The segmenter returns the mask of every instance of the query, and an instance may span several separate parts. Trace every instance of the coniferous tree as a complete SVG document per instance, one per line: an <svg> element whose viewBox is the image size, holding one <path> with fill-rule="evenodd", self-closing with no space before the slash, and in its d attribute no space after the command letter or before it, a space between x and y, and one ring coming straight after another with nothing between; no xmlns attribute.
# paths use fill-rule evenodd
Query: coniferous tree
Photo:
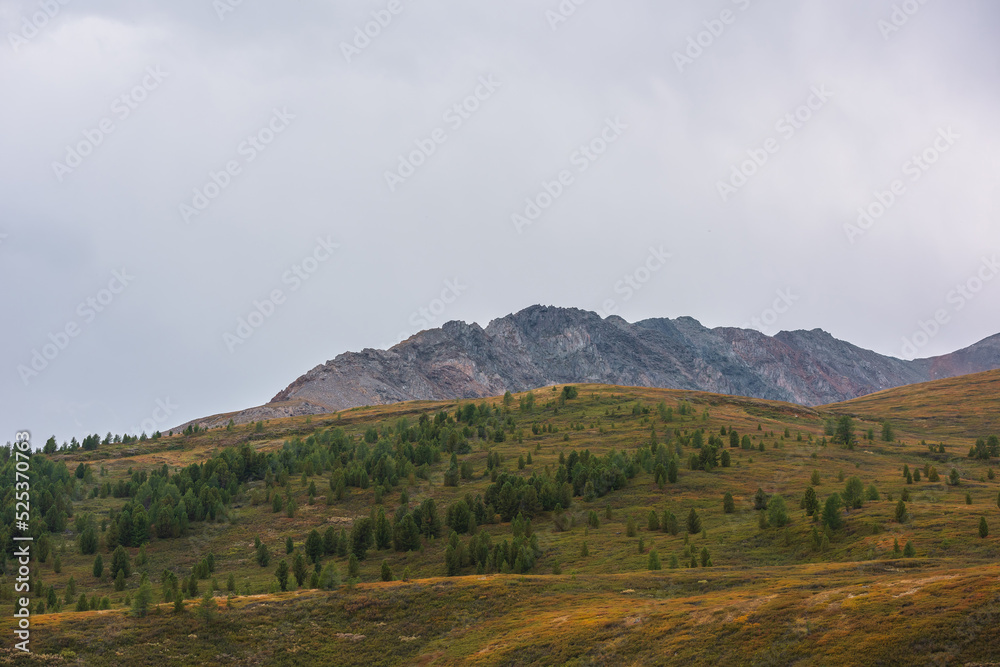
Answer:
<svg viewBox="0 0 1000 667"><path fill-rule="evenodd" d="M132 612L134 616L141 618L145 617L148 613L149 605L152 599L152 590L150 582L145 577L132 601Z"/></svg>
<svg viewBox="0 0 1000 667"><path fill-rule="evenodd" d="M803 505L807 515L812 516L819 510L819 502L813 486L808 486L805 491L803 499Z"/></svg>
<svg viewBox="0 0 1000 667"><path fill-rule="evenodd" d="M286 561L282 559L279 563L275 574L277 578L280 589L283 591L287 590L289 574L289 569Z"/></svg>
<svg viewBox="0 0 1000 667"><path fill-rule="evenodd" d="M128 578L131 574L131 562L128 553L124 547L120 545L113 551L111 562L110 573L112 577L116 577L119 572L123 573L124 578Z"/></svg>
<svg viewBox="0 0 1000 667"><path fill-rule="evenodd" d="M270 555L268 547L265 543L261 542L256 551L256 558L257 562L260 567L267 567L270 562Z"/></svg>
<svg viewBox="0 0 1000 667"><path fill-rule="evenodd" d="M628 521L627 519L626 533L628 537L635 537L637 533L637 528L636 523L633 517L629 516Z"/></svg>
<svg viewBox="0 0 1000 667"><path fill-rule="evenodd" d="M668 510L664 510L662 524L663 531L675 536L679 533L679 522L675 514Z"/></svg>
<svg viewBox="0 0 1000 667"><path fill-rule="evenodd" d="M305 553L310 563L315 564L321 560L323 553L323 540L317 530L313 528L307 537L305 545Z"/></svg>
<svg viewBox="0 0 1000 667"><path fill-rule="evenodd" d="M104 569L103 559L101 555L97 554L94 561L92 571L94 577L98 579L102 577Z"/></svg>
<svg viewBox="0 0 1000 667"><path fill-rule="evenodd" d="M672 457L668 463L667 470L667 480L671 483L676 483L678 478L678 473L679 465L676 456Z"/></svg>
<svg viewBox="0 0 1000 667"><path fill-rule="evenodd" d="M351 552L361 560L365 559L367 554L368 549L373 545L374 525L372 521L369 517L362 517L355 520L351 532Z"/></svg>
<svg viewBox="0 0 1000 667"><path fill-rule="evenodd" d="M843 521L840 513L841 503L840 498L838 494L833 494L827 498L824 505L823 516L823 523L832 530L839 529L842 525Z"/></svg>
<svg viewBox="0 0 1000 667"><path fill-rule="evenodd" d="M731 492L727 491L724 496L723 501L723 509L725 514L731 514L735 512L735 503Z"/></svg>
<svg viewBox="0 0 1000 667"><path fill-rule="evenodd" d="M915 549L910 541L907 541L906 545L905 545L903 553L904 557L911 558L909 557L914 557L916 553Z"/></svg>
<svg viewBox="0 0 1000 667"><path fill-rule="evenodd" d="M211 623L214 619L217 611L217 605L211 589L207 589L200 602L197 609L198 616L207 623Z"/></svg>
<svg viewBox="0 0 1000 667"><path fill-rule="evenodd" d="M694 508L691 509L687 518L687 529L689 534L696 534L701 532L702 526L701 520Z"/></svg>
<svg viewBox="0 0 1000 667"><path fill-rule="evenodd" d="M896 506L895 511L895 518L896 522L900 523L904 523L906 519L906 508L905 504L903 500L899 500Z"/></svg>
<svg viewBox="0 0 1000 667"><path fill-rule="evenodd" d="M384 550L392 547L393 533L392 527L386 516L383 508L380 506L377 512L374 529L374 539L376 550Z"/></svg>
<svg viewBox="0 0 1000 667"><path fill-rule="evenodd" d="M339 534L337 546L337 556L342 558L347 557L350 547L349 540L346 529L342 528Z"/></svg>
<svg viewBox="0 0 1000 667"><path fill-rule="evenodd" d="M324 533L323 538L323 550L325 555L331 556L336 553L337 545L337 534L334 528L330 525Z"/></svg>
<svg viewBox="0 0 1000 667"><path fill-rule="evenodd" d="M383 560L381 566L381 580L386 582L390 582L394 580L393 574L390 566L387 560Z"/></svg>
<svg viewBox="0 0 1000 667"><path fill-rule="evenodd" d="M984 538L988 537L989 533L989 527L985 517L981 517L979 523L978 531L980 538Z"/></svg>
<svg viewBox="0 0 1000 667"><path fill-rule="evenodd" d="M320 577L320 587L324 590L333 590L341 585L341 577L338 567L333 563L328 563L325 567Z"/></svg>
<svg viewBox="0 0 1000 667"><path fill-rule="evenodd" d="M852 476L847 482L842 497L845 506L855 509L859 509L863 506L864 498L864 485L860 478L856 476Z"/></svg>
<svg viewBox="0 0 1000 667"><path fill-rule="evenodd" d="M348 565L348 575L350 579L355 579L359 577L360 573L359 561L357 557L354 553L351 553L349 558Z"/></svg>
<svg viewBox="0 0 1000 667"><path fill-rule="evenodd" d="M297 552L293 559L293 564L292 568L294 577L296 581L297 587L301 588L308 574L308 570L306 560L301 552Z"/></svg>
<svg viewBox="0 0 1000 667"><path fill-rule="evenodd" d="M659 518L655 510L650 510L648 517L648 530L652 531L656 531L660 529L660 525Z"/></svg>
<svg viewBox="0 0 1000 667"><path fill-rule="evenodd" d="M848 416L844 415L838 419L834 436L834 442L846 445L849 449L853 449L855 440L854 421Z"/></svg>
<svg viewBox="0 0 1000 667"><path fill-rule="evenodd" d="M96 554L98 547L98 539L96 530L93 525L88 525L81 534L79 542L79 546L81 554L86 555Z"/></svg>
<svg viewBox="0 0 1000 667"><path fill-rule="evenodd" d="M770 525L777 527L783 527L787 524L789 520L786 503L784 499L781 495L776 494L769 500L767 513Z"/></svg>
<svg viewBox="0 0 1000 667"><path fill-rule="evenodd" d="M294 550L294 543L292 537L288 536L285 543L286 555L290 555Z"/></svg>
<svg viewBox="0 0 1000 667"><path fill-rule="evenodd" d="M758 488L753 497L754 505L754 510L766 510L768 502L768 497L766 493L760 488Z"/></svg>
<svg viewBox="0 0 1000 667"><path fill-rule="evenodd" d="M711 567L712 563L709 552L707 547L703 547L700 553L700 561L701 567Z"/></svg>
<svg viewBox="0 0 1000 667"><path fill-rule="evenodd" d="M660 570L662 566L656 549L652 549L649 553L649 556L647 562L647 568L650 570Z"/></svg>

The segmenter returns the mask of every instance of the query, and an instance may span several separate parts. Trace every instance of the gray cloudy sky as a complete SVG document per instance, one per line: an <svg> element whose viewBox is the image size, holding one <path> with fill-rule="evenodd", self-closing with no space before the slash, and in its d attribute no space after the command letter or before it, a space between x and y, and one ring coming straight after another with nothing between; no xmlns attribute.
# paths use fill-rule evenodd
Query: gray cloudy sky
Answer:
<svg viewBox="0 0 1000 667"><path fill-rule="evenodd" d="M132 430L143 424L166 428L199 416L261 404L306 370L344 351L387 346L416 331L454 318L482 323L536 303L614 312L630 320L691 315L710 327L758 323L763 332L819 327L853 343L895 356L925 356L952 351L1000 331L997 221L1000 180L1000 6L989 1L865 0L789 3L737 0L657 2L647 0L340 1L336 2L0 0L0 282L4 325L0 350L0 442L28 427L36 439Z"/></svg>

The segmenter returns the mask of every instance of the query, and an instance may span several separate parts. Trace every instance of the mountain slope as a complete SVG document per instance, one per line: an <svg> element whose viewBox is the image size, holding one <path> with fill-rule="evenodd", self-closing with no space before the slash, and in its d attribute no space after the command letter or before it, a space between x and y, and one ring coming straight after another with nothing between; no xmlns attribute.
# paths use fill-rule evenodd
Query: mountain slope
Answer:
<svg viewBox="0 0 1000 667"><path fill-rule="evenodd" d="M886 390L843 402L822 406L824 410L876 420L889 419L895 426L920 430L933 426L941 433L959 437L974 438L1000 432L1000 369L973 374L938 380Z"/></svg>
<svg viewBox="0 0 1000 667"><path fill-rule="evenodd" d="M209 426L232 417L237 423L269 417L337 411L353 407L422 399L479 398L555 384L584 382L697 390L816 405L846 400L887 388L1000 367L1000 334L943 357L906 361L882 355L836 339L822 330L782 332L772 337L756 331L733 328L708 329L692 318L659 318L630 323L615 315L604 319L594 313L576 309L534 306L491 322L487 327L455 321L417 334L386 351L369 349L356 353L344 353L299 377L264 406L199 422Z"/></svg>

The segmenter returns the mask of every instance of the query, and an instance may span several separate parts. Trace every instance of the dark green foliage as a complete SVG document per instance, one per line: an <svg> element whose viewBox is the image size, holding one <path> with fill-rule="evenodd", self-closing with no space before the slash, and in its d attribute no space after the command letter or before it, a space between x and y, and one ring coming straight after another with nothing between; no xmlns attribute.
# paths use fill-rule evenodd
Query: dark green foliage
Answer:
<svg viewBox="0 0 1000 667"><path fill-rule="evenodd" d="M987 521L985 517L981 517L979 522L978 531L980 538L984 538L988 537L989 533L989 527Z"/></svg>
<svg viewBox="0 0 1000 667"><path fill-rule="evenodd" d="M372 548L374 541L374 522L368 517L362 517L355 520L351 532L351 553L361 560L366 558L368 549Z"/></svg>
<svg viewBox="0 0 1000 667"><path fill-rule="evenodd" d="M845 415L840 417L837 421L833 442L838 444L842 444L853 450L855 442L855 429L853 419Z"/></svg>
<svg viewBox="0 0 1000 667"><path fill-rule="evenodd" d="M852 476L847 482L844 491L842 495L842 499L846 506L854 509L858 509L862 507L864 502L864 486L862 480L856 476Z"/></svg>
<svg viewBox="0 0 1000 667"><path fill-rule="evenodd" d="M98 539L96 529L93 525L88 525L81 534L79 541L80 552L85 555L91 555L96 553L98 548Z"/></svg>
<svg viewBox="0 0 1000 667"><path fill-rule="evenodd" d="M279 563L275 574L281 591L285 591L287 590L289 575L289 569L286 561L282 559Z"/></svg>
<svg viewBox="0 0 1000 667"><path fill-rule="evenodd" d="M696 534L702 531L702 523L701 519L693 507L691 509L688 515L686 524L688 533Z"/></svg>
<svg viewBox="0 0 1000 667"><path fill-rule="evenodd" d="M770 525L777 527L784 527L789 521L785 499L780 495L776 494L769 500L767 513Z"/></svg>
<svg viewBox="0 0 1000 667"><path fill-rule="evenodd" d="M360 574L360 569L359 560L355 554L351 552L348 562L348 575L350 579L357 579Z"/></svg>
<svg viewBox="0 0 1000 667"><path fill-rule="evenodd" d="M893 442L895 439L894 430L890 422L887 420L882 422L881 427L881 437L884 442Z"/></svg>
<svg viewBox="0 0 1000 667"><path fill-rule="evenodd" d="M320 561L324 553L323 544L323 540L318 531L313 528L308 535L305 544L305 554L310 564L316 563Z"/></svg>
<svg viewBox="0 0 1000 667"><path fill-rule="evenodd" d="M767 508L769 497L760 487L753 495L754 509L757 510L764 510Z"/></svg>
<svg viewBox="0 0 1000 667"><path fill-rule="evenodd" d="M131 561L128 553L125 548L120 545L115 550L112 555L109 573L112 578L116 578L120 571L125 579L131 575Z"/></svg>
<svg viewBox="0 0 1000 667"><path fill-rule="evenodd" d="M667 468L667 480L671 483L676 483L678 478L679 465L676 457L672 457L668 463Z"/></svg>
<svg viewBox="0 0 1000 667"><path fill-rule="evenodd" d="M92 572L94 577L98 579L102 577L104 569L104 565L102 556L99 553L95 558L93 565Z"/></svg>
<svg viewBox="0 0 1000 667"><path fill-rule="evenodd" d="M675 536L679 533L680 529L678 520L675 514L668 510L664 510L663 517L661 524L663 531Z"/></svg>
<svg viewBox="0 0 1000 667"><path fill-rule="evenodd" d="M255 557L257 562L260 567L267 567L270 562L270 554L267 545L261 542L256 551Z"/></svg>
<svg viewBox="0 0 1000 667"><path fill-rule="evenodd" d="M819 503L818 498L813 487L810 486L805 489L803 500L803 505L807 515L812 517L819 509Z"/></svg>
<svg viewBox="0 0 1000 667"><path fill-rule="evenodd" d="M723 501L723 509L725 514L731 514L735 512L735 504L734 499L731 492L727 491L724 496Z"/></svg>
<svg viewBox="0 0 1000 667"><path fill-rule="evenodd" d="M841 515L841 500L838 494L833 494L827 498L824 505L823 514L823 523L832 530L837 530L844 524Z"/></svg>
<svg viewBox="0 0 1000 667"><path fill-rule="evenodd" d="M297 586L301 588L308 574L308 567L305 558L301 552L297 552L294 557L293 560L292 570Z"/></svg>

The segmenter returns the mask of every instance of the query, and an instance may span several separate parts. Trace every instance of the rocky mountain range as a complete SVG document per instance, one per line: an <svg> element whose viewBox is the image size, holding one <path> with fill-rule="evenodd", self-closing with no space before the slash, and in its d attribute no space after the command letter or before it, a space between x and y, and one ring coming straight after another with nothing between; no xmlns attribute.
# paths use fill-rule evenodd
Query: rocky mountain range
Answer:
<svg viewBox="0 0 1000 667"><path fill-rule="evenodd" d="M647 319L632 324L617 316L603 318L596 313L570 308L534 306L490 322L486 328L456 320L417 334L387 350L368 349L343 354L305 373L263 406L195 421L208 427L234 419L236 423L294 415L328 413L353 407L422 399L472 399L563 383L593 383L687 389L786 401L811 406L840 401L892 387L1000 368L1000 333L964 349L942 356L907 361L875 353L834 338L822 329L791 331L769 336L754 330L727 327L708 329L691 317Z"/></svg>

